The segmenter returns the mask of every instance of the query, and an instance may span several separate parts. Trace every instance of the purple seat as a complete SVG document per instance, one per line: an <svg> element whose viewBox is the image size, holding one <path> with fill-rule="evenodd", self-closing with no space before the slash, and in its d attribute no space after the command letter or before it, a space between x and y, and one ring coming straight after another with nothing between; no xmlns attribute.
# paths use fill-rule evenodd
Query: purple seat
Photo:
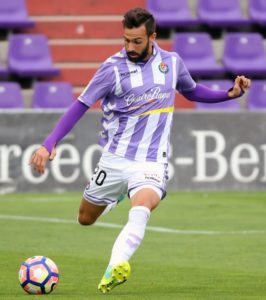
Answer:
<svg viewBox="0 0 266 300"><path fill-rule="evenodd" d="M48 45L48 41L46 36L41 34L17 34L11 36L9 40L8 61L10 72L20 77L46 77L55 76L59 74L59 69L53 66L50 50Z"/></svg>
<svg viewBox="0 0 266 300"><path fill-rule="evenodd" d="M219 110L236 111L240 109L240 105L237 99L233 99L228 101L217 103L212 103L214 104L196 102L196 108L199 110ZM228 90L233 86L233 82L229 80L203 80L199 82L199 83L208 87L214 90Z"/></svg>
<svg viewBox="0 0 266 300"><path fill-rule="evenodd" d="M249 110L257 110L266 109L266 81L264 80L253 80L247 96L247 105Z"/></svg>
<svg viewBox="0 0 266 300"><path fill-rule="evenodd" d="M176 51L181 57L184 61L186 65L192 76L219 76L224 74L224 68L216 62L212 45L212 41L210 35L207 33L178 33L174 35L173 44L173 51Z"/></svg>
<svg viewBox="0 0 266 300"><path fill-rule="evenodd" d="M227 71L235 75L258 76L266 76L266 59L264 46L263 39L261 35L257 33L227 33L224 40L225 45L223 59L224 65Z"/></svg>
<svg viewBox="0 0 266 300"><path fill-rule="evenodd" d="M70 106L73 102L75 98L74 97L73 90L71 84L67 82L36 82L33 87L33 91L32 108L51 108L55 109L62 108L66 108Z"/></svg>
<svg viewBox="0 0 266 300"><path fill-rule="evenodd" d="M0 82L0 109L15 108L24 108L24 103L20 85L18 83L12 82Z"/></svg>
<svg viewBox="0 0 266 300"><path fill-rule="evenodd" d="M198 17L201 21L201 22L213 27L228 27L243 26L251 24L250 23L249 19L244 17L242 13L239 0L221 0L223 1L215 0L198 0Z"/></svg>
<svg viewBox="0 0 266 300"><path fill-rule="evenodd" d="M183 27L197 25L198 21L192 17L190 9L188 4L188 0L169 1L155 0L147 0L147 7L149 11L153 14L157 24L159 27L170 28L179 27Z"/></svg>
<svg viewBox="0 0 266 300"><path fill-rule="evenodd" d="M249 0L249 15L252 22L258 24L262 26L266 26L266 1L264 0Z"/></svg>
<svg viewBox="0 0 266 300"><path fill-rule="evenodd" d="M4 0L0 1L0 28L3 29L9 29L24 28L31 27L35 24L34 21L33 21L29 19L27 10L26 5L24 0Z"/></svg>

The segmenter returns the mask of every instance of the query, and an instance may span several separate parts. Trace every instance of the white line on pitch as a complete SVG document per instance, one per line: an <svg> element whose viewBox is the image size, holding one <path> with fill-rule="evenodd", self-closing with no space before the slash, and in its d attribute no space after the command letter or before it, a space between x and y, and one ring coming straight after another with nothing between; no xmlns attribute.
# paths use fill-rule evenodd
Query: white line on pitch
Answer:
<svg viewBox="0 0 266 300"><path fill-rule="evenodd" d="M226 231L202 230L181 230L162 227L147 226L147 230L149 231L163 233L168 233L184 235L243 235L262 234L266 234L266 230L250 230L230 231L226 232ZM50 223L73 224L77 224L76 220L61 219L57 218L39 217L29 216L7 215L0 215L0 220L7 220L24 221L43 222ZM122 229L123 225L101 222L96 222L93 226L108 228L117 228Z"/></svg>

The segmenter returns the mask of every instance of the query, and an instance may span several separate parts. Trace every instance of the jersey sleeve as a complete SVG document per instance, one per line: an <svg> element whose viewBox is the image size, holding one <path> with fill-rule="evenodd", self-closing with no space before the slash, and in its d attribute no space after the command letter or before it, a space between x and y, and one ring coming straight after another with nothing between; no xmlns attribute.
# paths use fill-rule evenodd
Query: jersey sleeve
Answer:
<svg viewBox="0 0 266 300"><path fill-rule="evenodd" d="M97 100L105 98L112 90L114 79L114 74L113 69L110 63L106 62L101 65L97 71L84 90L78 98L78 100L82 102L88 106L91 107Z"/></svg>
<svg viewBox="0 0 266 300"><path fill-rule="evenodd" d="M177 64L177 81L176 90L177 90L181 93L185 91L188 91L194 89L196 85L196 83L192 78L188 70L183 61L180 57L178 57L179 61L179 64Z"/></svg>

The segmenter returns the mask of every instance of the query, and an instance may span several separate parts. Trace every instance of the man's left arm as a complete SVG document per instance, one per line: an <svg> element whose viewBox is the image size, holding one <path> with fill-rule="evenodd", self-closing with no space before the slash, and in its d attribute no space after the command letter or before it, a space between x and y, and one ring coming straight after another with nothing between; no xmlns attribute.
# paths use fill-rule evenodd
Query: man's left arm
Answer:
<svg viewBox="0 0 266 300"><path fill-rule="evenodd" d="M182 94L189 100L197 102L211 103L215 103L227 101L232 99L237 98L243 95L245 91L249 88L251 84L251 80L247 78L244 76L237 76L235 79L233 87L227 91L217 90L213 90L205 86L200 84L196 84L195 88L191 90L186 91L182 91Z"/></svg>

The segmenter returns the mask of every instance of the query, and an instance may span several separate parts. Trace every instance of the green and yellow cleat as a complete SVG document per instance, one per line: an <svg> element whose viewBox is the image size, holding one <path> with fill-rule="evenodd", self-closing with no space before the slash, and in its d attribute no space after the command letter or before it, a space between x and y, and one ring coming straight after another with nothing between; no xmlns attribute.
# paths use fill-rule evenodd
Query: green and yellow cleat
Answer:
<svg viewBox="0 0 266 300"><path fill-rule="evenodd" d="M104 294L111 291L113 288L120 284L124 283L129 277L131 272L131 268L128 262L124 261L114 266L109 270L106 271L98 286L98 290L102 292Z"/></svg>

